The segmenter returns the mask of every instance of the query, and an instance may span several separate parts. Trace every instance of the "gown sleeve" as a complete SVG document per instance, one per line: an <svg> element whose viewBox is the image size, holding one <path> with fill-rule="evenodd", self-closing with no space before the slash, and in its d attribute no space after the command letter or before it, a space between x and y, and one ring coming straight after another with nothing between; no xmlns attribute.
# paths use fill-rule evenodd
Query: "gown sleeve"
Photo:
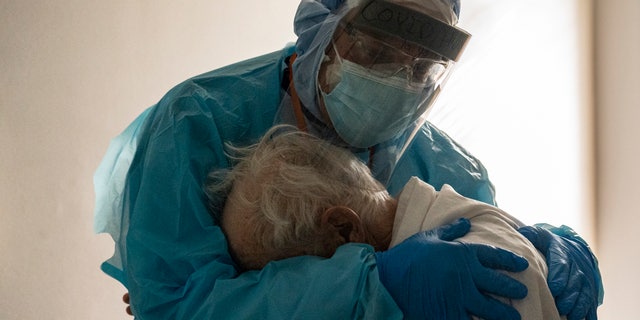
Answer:
<svg viewBox="0 0 640 320"><path fill-rule="evenodd" d="M209 213L203 188L207 174L211 169L229 167L223 149L225 141L242 144L256 141L272 124L279 101L281 54L272 54L196 77L174 88L156 105L141 115L119 138L115 139L96 175L96 231L110 233L116 244L116 254L101 266L105 272L123 283L129 291L134 315L141 319L217 319L368 318L401 319L402 315L397 306L379 280L372 247L359 244L344 245L331 258L299 257L271 263L261 271L238 273L228 252L225 237Z"/></svg>

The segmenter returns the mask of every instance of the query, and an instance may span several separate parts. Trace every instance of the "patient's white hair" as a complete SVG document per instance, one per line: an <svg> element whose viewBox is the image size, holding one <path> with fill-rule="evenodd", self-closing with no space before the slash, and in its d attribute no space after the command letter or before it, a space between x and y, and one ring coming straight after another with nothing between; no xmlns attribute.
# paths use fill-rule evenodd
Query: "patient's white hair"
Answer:
<svg viewBox="0 0 640 320"><path fill-rule="evenodd" d="M365 225L374 222L375 217L388 211L387 201L391 198L383 185L373 178L368 168L349 151L338 147L313 136L299 131L293 126L281 125L270 129L257 144L247 147L228 146L230 155L237 163L231 171L214 171L210 173L207 194L211 197L229 192L235 182L240 181L251 184L251 189L256 191L241 194L233 201L240 201L243 207L250 208L250 212L255 213L249 227L253 227L257 244L272 255L268 260L275 260L302 254L329 256L334 252L328 252L319 239L320 216L327 209L333 206L346 206L357 212ZM240 266L246 269L258 268L265 264L251 260L262 258L249 256L242 252L234 252L235 257ZM213 212L222 212L219 208Z"/></svg>

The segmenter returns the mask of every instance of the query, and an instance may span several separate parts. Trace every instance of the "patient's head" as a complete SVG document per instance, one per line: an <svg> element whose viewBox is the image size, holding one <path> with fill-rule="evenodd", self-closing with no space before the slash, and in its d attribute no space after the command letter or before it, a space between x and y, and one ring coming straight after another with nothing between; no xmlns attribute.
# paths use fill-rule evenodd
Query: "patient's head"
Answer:
<svg viewBox="0 0 640 320"><path fill-rule="evenodd" d="M388 246L396 203L383 186L371 176L369 169L349 152L310 135L300 132L289 126L277 126L270 130L258 144L243 148L231 147L234 159L238 161L232 170L223 174L219 171L211 173L207 191L210 196L231 190L219 218L221 227L227 238L232 255L242 269L261 269L269 261L302 255L331 256L339 246L347 242L369 243L381 251Z"/></svg>

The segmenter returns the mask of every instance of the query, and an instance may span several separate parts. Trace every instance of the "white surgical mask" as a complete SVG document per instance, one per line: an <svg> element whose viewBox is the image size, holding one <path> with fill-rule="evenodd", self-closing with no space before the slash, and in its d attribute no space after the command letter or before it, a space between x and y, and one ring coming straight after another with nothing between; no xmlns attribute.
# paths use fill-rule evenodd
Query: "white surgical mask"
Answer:
<svg viewBox="0 0 640 320"><path fill-rule="evenodd" d="M390 139L402 132L425 111L423 106L429 106L428 99L433 96L433 84L426 86L414 86L403 76L380 77L373 74L364 67L346 60L342 60L327 67L327 78L331 82L339 81L330 93L325 93L320 90L325 106L335 130L344 141L355 147L370 147Z"/></svg>

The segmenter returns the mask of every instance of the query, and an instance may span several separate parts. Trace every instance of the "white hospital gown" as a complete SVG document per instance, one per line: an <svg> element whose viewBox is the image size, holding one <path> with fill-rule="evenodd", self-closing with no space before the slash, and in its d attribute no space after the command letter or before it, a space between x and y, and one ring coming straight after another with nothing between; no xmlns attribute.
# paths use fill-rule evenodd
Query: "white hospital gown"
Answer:
<svg viewBox="0 0 640 320"><path fill-rule="evenodd" d="M563 319L558 312L546 282L547 266L544 258L527 239L517 232L517 228L523 225L520 221L503 211L493 206L461 196L450 185L444 185L440 191L436 191L433 187L413 176L405 186L398 197L398 206L395 218L391 243L391 247L398 244L419 231L432 229L455 221L460 218L468 218L471 222L471 229L469 233L458 240L462 242L485 244L491 245L505 249L520 255L528 260L529 266L524 272L507 274L526 285L528 289L528 294L526 298L521 300L507 300L500 298L503 302L510 304L519 311L523 319Z"/></svg>

